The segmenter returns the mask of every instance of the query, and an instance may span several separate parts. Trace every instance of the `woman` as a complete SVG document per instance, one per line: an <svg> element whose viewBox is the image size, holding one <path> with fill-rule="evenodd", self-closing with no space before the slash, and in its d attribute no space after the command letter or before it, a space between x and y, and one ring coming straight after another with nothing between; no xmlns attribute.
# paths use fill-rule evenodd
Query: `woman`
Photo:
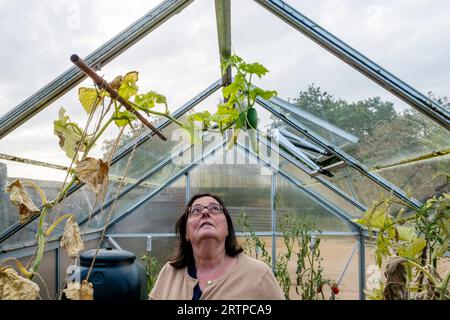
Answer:
<svg viewBox="0 0 450 320"><path fill-rule="evenodd" d="M188 203L184 213L176 223L176 231L179 237L179 244L178 251L174 259L166 264L159 273L158 278L153 289L149 295L150 299L198 300L215 299L227 300L242 299L249 300L278 299L284 299L283 294L270 268L264 263L245 255L237 240L230 216L221 199L215 195L207 194L197 194Z"/></svg>

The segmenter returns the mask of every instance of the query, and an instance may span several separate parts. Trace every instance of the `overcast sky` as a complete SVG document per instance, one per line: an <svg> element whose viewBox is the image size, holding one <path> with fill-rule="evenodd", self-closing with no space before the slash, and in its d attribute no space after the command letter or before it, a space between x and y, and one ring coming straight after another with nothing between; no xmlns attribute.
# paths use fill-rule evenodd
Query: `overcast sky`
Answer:
<svg viewBox="0 0 450 320"><path fill-rule="evenodd" d="M22 0L14 1L0 0L0 25L1 37L0 66L0 117L70 67L69 56L75 52L83 58L161 2L136 0L126 2L113 0ZM434 0L289 0L288 3L330 32L410 85L425 94L430 90L440 96L450 96L450 16L450 1ZM310 84L314 83L335 96L352 101L377 96L393 102L399 110L405 108L405 104L333 56L251 0L232 0L232 44L234 52L248 61L259 61L271 71L258 84L264 88L277 90L281 98L287 99L295 97ZM192 4L102 69L100 73L110 80L115 76L133 70L140 70L140 89L155 90L167 96L171 109L176 109L220 77L218 63L219 59L214 6L214 0L195 0ZM53 123L60 107L65 107L72 118L81 122L86 118L78 104L75 89L0 141L0 152L68 166L69 161L58 147L58 140L53 134ZM53 171L7 162L9 175L36 178L63 177ZM214 96L201 106L212 111L219 96ZM112 138L117 131L111 130L107 136Z"/></svg>

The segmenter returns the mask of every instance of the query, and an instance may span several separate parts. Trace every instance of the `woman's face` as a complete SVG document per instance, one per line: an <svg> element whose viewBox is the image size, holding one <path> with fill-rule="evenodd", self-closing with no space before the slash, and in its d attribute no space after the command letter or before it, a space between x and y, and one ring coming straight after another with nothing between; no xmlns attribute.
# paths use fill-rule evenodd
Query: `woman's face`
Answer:
<svg viewBox="0 0 450 320"><path fill-rule="evenodd" d="M220 205L213 197L206 196L196 199L190 207L198 206L196 212L197 213L201 210L201 214L192 214L190 211L186 226L186 237L194 246L204 239L215 239L219 242L225 242L226 237L228 234L228 227L225 215L222 209L218 212L213 210L211 212L205 207L209 205ZM203 208L199 206L200 204Z"/></svg>

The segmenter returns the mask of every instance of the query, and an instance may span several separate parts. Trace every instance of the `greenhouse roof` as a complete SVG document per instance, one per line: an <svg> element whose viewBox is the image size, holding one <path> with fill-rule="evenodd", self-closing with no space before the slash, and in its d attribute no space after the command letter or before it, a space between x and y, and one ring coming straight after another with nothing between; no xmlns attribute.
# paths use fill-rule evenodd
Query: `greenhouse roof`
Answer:
<svg viewBox="0 0 450 320"><path fill-rule="evenodd" d="M448 191L448 177L450 141L450 112L442 102L416 90L302 14L294 7L280 0L255 0L255 9L270 13L278 18L270 23L285 23L301 36L305 36L346 64L406 103L405 112L398 112L388 103L376 98L365 99L353 104L333 97L313 86L293 101L279 96L268 99L256 98L259 116L266 127L257 137L261 152L256 154L247 133L242 133L233 149L226 147L229 136L203 132L201 144L180 143L178 138L163 142L151 129L132 133L111 159L108 190L103 199L97 199L82 182L71 186L67 198L49 212L57 215L64 211L73 213L87 237L95 239L103 229L109 234L173 236L173 226L187 200L195 193L212 191L223 196L232 209L232 215L236 220L244 207L263 236L278 233L274 214L298 210L311 215L324 234L357 236L360 249L368 230L354 221L378 200L391 195L412 207L419 208L430 197ZM181 19L187 9L200 4L186 0L165 0L159 4L116 36L85 57L85 62L100 73L136 45L138 51L125 59L145 59L144 49L138 47L140 42L164 24ZM74 101L75 89L87 76L74 65L0 118L0 139L13 150L11 137L21 127L42 116L62 100ZM15 255L23 257L31 254L36 245L35 234L38 227L38 215L23 225L18 222L5 193L0 193L1 206L0 239L1 256ZM210 105L223 98L219 89L231 83L235 79L230 66L222 76L217 68L199 73L205 76L207 85L202 88L198 86L187 102L171 113L176 120L186 119L192 112L210 110ZM19 162L28 168L45 167L59 173L57 180L50 174L45 185L50 197L56 195L69 166L68 161L52 161L51 154L33 157L26 153L0 154L7 164ZM215 0L215 14L220 57L225 59L240 48L232 46L231 5L229 0ZM350 114L337 115L337 109L317 110L321 106L340 106L344 104L351 110L391 110L390 118L377 119L378 114L365 114L364 126L358 126L357 119ZM170 120L157 119L152 123L167 137L172 137L176 127ZM43 184L43 179L8 174L6 167L0 167L0 187L17 178L28 178ZM166 213L158 205L165 196L165 192L177 194ZM54 239L61 238L63 228L58 227ZM218 67L220 61L211 61L211 55L207 59ZM312 102L315 93L322 97ZM205 34L205 41L213 37ZM117 135L118 129L108 136ZM48 248L60 248L54 244ZM279 83L280 88L288 83ZM321 103L319 107L310 103ZM365 296L361 288L360 297ZM33 128L39 128L34 121Z"/></svg>

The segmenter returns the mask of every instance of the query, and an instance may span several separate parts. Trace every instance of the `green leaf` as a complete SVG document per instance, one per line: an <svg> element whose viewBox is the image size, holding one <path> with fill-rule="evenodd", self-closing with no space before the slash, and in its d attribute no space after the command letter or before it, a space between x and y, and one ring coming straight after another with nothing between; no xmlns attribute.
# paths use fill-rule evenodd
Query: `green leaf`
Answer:
<svg viewBox="0 0 450 320"><path fill-rule="evenodd" d="M223 88L222 91L224 97L230 99L231 99L233 96L235 100L239 92L245 89L245 80L242 74L237 74L231 84Z"/></svg>
<svg viewBox="0 0 450 320"><path fill-rule="evenodd" d="M133 120L137 119L136 115L127 110L122 111L118 111L118 109L114 114L114 118L113 116L114 121L118 127L123 127L129 124L131 125Z"/></svg>
<svg viewBox="0 0 450 320"><path fill-rule="evenodd" d="M137 87L136 83L138 80L138 73L137 71L133 71L128 73L124 76L118 92L120 96L126 100L129 100L132 96L136 95L138 91L138 85Z"/></svg>
<svg viewBox="0 0 450 320"><path fill-rule="evenodd" d="M144 111L146 111L153 108L157 104L166 104L167 102L166 97L154 91L150 91L144 94L135 95L134 104L135 102L136 107Z"/></svg>
<svg viewBox="0 0 450 320"><path fill-rule="evenodd" d="M260 78L268 72L268 70L262 65L256 62L248 64L249 63L241 63L240 65L240 69L244 72L246 72L250 74L255 74Z"/></svg>
<svg viewBox="0 0 450 320"><path fill-rule="evenodd" d="M222 70L222 74L225 74L227 68L230 66L237 68L239 68L239 66L243 61L243 59L236 55L231 55L228 59L224 59L222 62L221 66Z"/></svg>
<svg viewBox="0 0 450 320"><path fill-rule="evenodd" d="M78 97L80 102L87 113L90 114L92 111L94 109L100 104L104 96L105 95L100 92L96 92L98 91L94 88L90 88L82 87L78 89Z"/></svg>
<svg viewBox="0 0 450 320"><path fill-rule="evenodd" d="M377 228L379 229L384 227L386 221L387 215L386 209L383 205L379 205L374 209L370 209L366 211L361 219L354 220L356 221L356 222L369 228Z"/></svg>
<svg viewBox="0 0 450 320"><path fill-rule="evenodd" d="M188 122L184 123L182 127L188 135L191 144L198 144L202 143L202 138L201 140L199 133L203 130L197 126L196 125L194 121L186 121Z"/></svg>
<svg viewBox="0 0 450 320"><path fill-rule="evenodd" d="M442 244L433 248L433 250L431 259L433 260L437 258L437 257L441 257L447 252L448 248L449 237L448 239L448 237L444 239Z"/></svg>
<svg viewBox="0 0 450 320"><path fill-rule="evenodd" d="M405 245L399 246L398 251L398 253L401 257L413 259L425 248L426 244L426 240L423 238L418 237L410 243Z"/></svg>
<svg viewBox="0 0 450 320"><path fill-rule="evenodd" d="M211 121L218 123L220 123L226 125L235 121L236 121L240 114L238 110L234 108L229 108L222 105L218 105L218 111L214 114L211 117Z"/></svg>
<svg viewBox="0 0 450 320"><path fill-rule="evenodd" d="M260 96L262 98L266 100L268 100L275 96L277 96L277 91L268 91L256 87L252 89L251 89L249 93L251 101L255 101L256 97Z"/></svg>
<svg viewBox="0 0 450 320"><path fill-rule="evenodd" d="M187 119L189 121L193 121L206 122L210 120L211 116L212 115L208 112L210 111L202 111L204 112L199 112L189 115Z"/></svg>
<svg viewBox="0 0 450 320"><path fill-rule="evenodd" d="M246 116L246 112L244 111L240 113L237 119L235 124L235 128L239 129L243 128L243 127L245 123Z"/></svg>
<svg viewBox="0 0 450 320"><path fill-rule="evenodd" d="M59 112L59 119L54 121L54 134L58 136L59 140L59 144L61 148L65 151L67 156L72 160L75 155L78 145L80 145L79 150L81 152L85 151L87 146L89 143L89 139L87 138L82 142L82 136L83 130L75 122L71 122L68 116L65 115L66 110L62 107Z"/></svg>
<svg viewBox="0 0 450 320"><path fill-rule="evenodd" d="M397 226L396 228L399 235L399 240L404 241L411 241L417 237L416 232L415 234L414 228L402 226Z"/></svg>

